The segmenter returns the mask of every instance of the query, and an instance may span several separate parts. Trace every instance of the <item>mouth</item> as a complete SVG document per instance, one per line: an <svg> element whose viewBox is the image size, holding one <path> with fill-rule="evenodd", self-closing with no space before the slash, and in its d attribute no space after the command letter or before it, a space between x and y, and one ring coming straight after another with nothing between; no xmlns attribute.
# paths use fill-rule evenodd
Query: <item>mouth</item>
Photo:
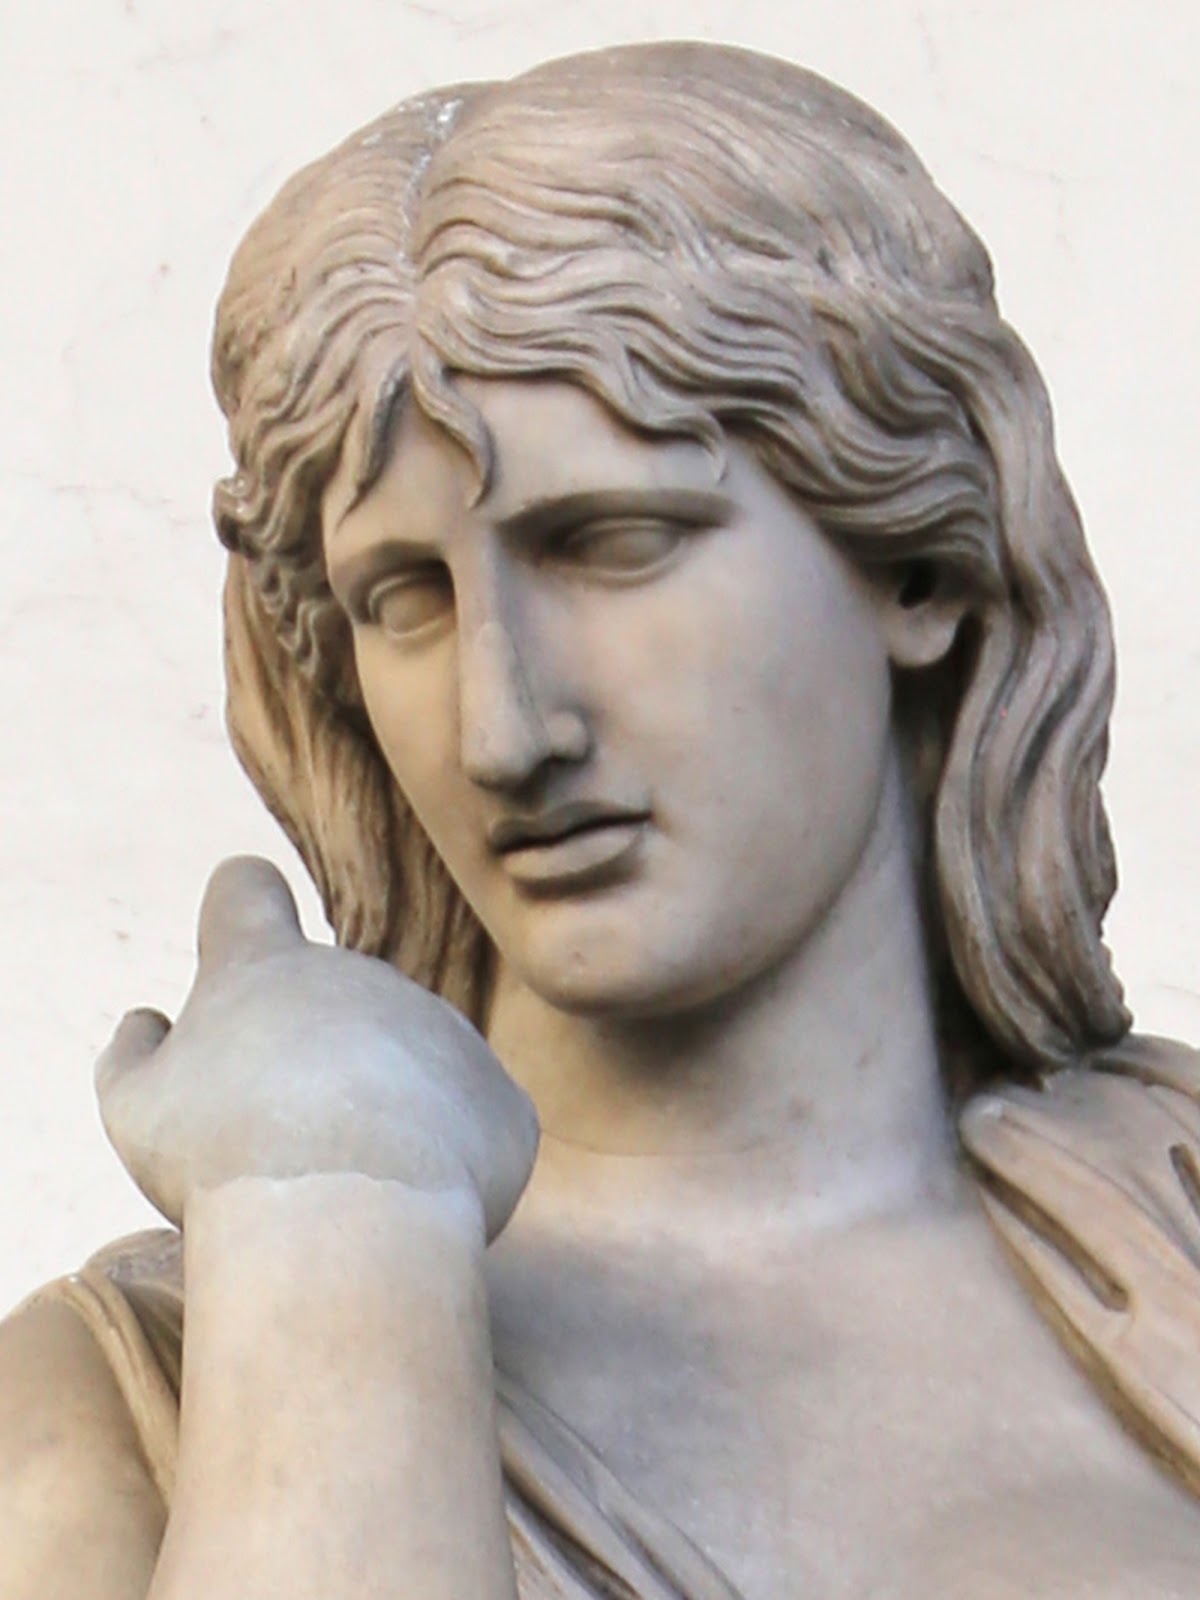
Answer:
<svg viewBox="0 0 1200 1600"><path fill-rule="evenodd" d="M522 885L545 890L589 886L621 875L628 867L642 837L650 813L605 803L574 801L533 815L501 819L488 830L488 844L508 875Z"/></svg>

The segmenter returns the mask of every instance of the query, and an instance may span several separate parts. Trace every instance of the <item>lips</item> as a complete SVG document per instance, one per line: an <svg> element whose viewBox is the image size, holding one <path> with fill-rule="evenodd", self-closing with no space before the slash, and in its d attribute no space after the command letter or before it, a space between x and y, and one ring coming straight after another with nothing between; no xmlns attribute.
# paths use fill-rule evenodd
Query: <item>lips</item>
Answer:
<svg viewBox="0 0 1200 1600"><path fill-rule="evenodd" d="M583 886L621 875L631 862L649 813L609 803L586 801L569 802L538 813L500 819L488 829L487 841L509 875L521 884L546 889Z"/></svg>
<svg viewBox="0 0 1200 1600"><path fill-rule="evenodd" d="M531 847L552 845L576 835L608 827L646 820L646 812L604 802L583 800L561 804L538 813L499 819L488 829L488 843L494 852L501 855Z"/></svg>

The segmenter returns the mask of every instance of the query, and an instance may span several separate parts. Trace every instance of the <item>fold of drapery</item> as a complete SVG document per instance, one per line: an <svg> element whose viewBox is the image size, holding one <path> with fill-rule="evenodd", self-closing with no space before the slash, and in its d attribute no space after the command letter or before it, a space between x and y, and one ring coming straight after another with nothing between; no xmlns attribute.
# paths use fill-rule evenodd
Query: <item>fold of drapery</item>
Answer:
<svg viewBox="0 0 1200 1600"><path fill-rule="evenodd" d="M1165 1463L1192 1494L1200 1498L1200 1054L1174 1041L1132 1035L1118 1045L1089 1057L1086 1065L1057 1072L1038 1088L1006 1085L969 1102L959 1123L963 1145L978 1174L988 1214L1037 1304L1106 1400L1149 1451Z"/></svg>

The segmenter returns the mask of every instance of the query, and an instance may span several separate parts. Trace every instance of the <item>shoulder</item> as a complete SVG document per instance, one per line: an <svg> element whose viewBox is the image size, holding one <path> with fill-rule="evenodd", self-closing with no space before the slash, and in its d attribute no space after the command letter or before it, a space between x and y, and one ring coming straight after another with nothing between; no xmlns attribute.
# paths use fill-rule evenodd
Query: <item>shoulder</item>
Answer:
<svg viewBox="0 0 1200 1600"><path fill-rule="evenodd" d="M1131 1033L1117 1044L1096 1052L1089 1059L1089 1069L1104 1075L1111 1075L1152 1088L1167 1089L1194 1099L1200 1099L1200 1051L1184 1042L1156 1035Z"/></svg>
<svg viewBox="0 0 1200 1600"><path fill-rule="evenodd" d="M1016 1168L1032 1161L1041 1171L1050 1157L1066 1181L1087 1175L1127 1193L1143 1179L1156 1188L1161 1161L1189 1164L1194 1153L1200 1164L1200 1052L1181 1042L1149 1035L1130 1035L1115 1045L1092 1053L1083 1064L1056 1072L1034 1086L1006 1084L979 1093L967 1102L958 1124L967 1152L983 1170L1003 1181L1017 1176Z"/></svg>
<svg viewBox="0 0 1200 1600"><path fill-rule="evenodd" d="M1005 1084L980 1093L967 1103L958 1123L963 1144L992 1202L1026 1229L1042 1235L1058 1254L1074 1255L1075 1268L1097 1283L1088 1267L1111 1267L1115 1301L1134 1297L1148 1270L1147 1249L1165 1272L1170 1254L1170 1276L1189 1306L1200 1305L1200 1053L1179 1042L1132 1034L1118 1044L1088 1057L1085 1063L1056 1072L1037 1085Z"/></svg>
<svg viewBox="0 0 1200 1600"><path fill-rule="evenodd" d="M60 1285L50 1285L0 1323L0 1592L9 1600L46 1600L53 1595L86 1594L96 1600L142 1600L147 1591L166 1519L163 1500L148 1465L126 1398L96 1337Z"/></svg>
<svg viewBox="0 0 1200 1600"><path fill-rule="evenodd" d="M1200 1055L1181 1043L1146 1036L1131 1036L1082 1064L1056 1073L1038 1087L1003 1086L975 1096L959 1119L963 1146L977 1174L987 1212L1044 1312L1125 1422L1196 1496L1200 1497Z"/></svg>

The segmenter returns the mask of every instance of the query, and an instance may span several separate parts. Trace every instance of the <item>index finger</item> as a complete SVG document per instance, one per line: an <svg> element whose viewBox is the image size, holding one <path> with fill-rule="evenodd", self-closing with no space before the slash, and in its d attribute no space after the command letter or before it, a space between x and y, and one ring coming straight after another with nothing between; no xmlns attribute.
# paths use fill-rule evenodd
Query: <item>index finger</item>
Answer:
<svg viewBox="0 0 1200 1600"><path fill-rule="evenodd" d="M211 970L233 963L246 963L305 943L298 913L289 885L274 864L260 857L242 856L225 859L211 874L201 905L198 927L198 954L201 971Z"/></svg>

